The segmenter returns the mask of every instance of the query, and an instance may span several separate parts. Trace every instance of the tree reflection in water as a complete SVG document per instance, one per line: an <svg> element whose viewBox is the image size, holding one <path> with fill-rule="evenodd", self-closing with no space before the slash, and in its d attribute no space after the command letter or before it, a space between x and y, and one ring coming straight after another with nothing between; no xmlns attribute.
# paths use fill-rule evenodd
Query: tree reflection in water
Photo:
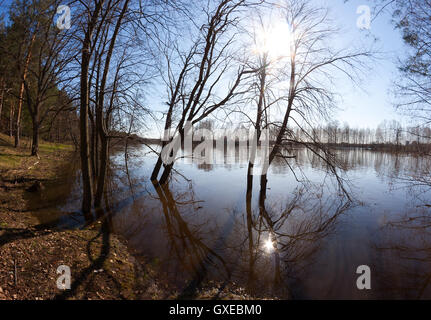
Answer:
<svg viewBox="0 0 431 320"><path fill-rule="evenodd" d="M331 232L338 216L350 207L350 202L338 199L323 198L317 187L315 193L310 189L305 192L303 188L298 188L290 199L280 209L274 204L268 204L261 191L258 206L253 207L252 199L247 192L246 209L243 215L232 208L230 218L220 224L210 215L199 222L187 218L190 211L199 212L201 203L194 199L193 189L189 189L185 192L171 192L168 185L162 186L154 182L154 189L160 202L164 219L163 229L166 236L164 240L169 247L168 251L159 255L161 269L167 271L176 278L180 273L185 282L180 288L179 298L192 298L211 281L218 283L219 292L234 284L246 287L250 295L263 297L268 295L289 298L289 280L293 277L297 277L302 268L312 262L312 256L319 247L319 241ZM270 253L265 247L270 236L273 243L273 249ZM205 214L202 210L201 215Z"/></svg>
<svg viewBox="0 0 431 320"><path fill-rule="evenodd" d="M167 184L161 186L156 181L153 186L158 195L163 208L168 236L170 241L171 252L177 256L177 261L181 263L184 269L191 271L193 277L189 282L187 286L179 296L179 298L193 298L196 294L196 290L201 284L208 272L207 265L212 265L216 267L220 264L228 279L230 278L230 270L225 261L221 256L212 249L206 245L200 235L199 230L192 230L187 222L183 219L177 206L196 203L192 200L185 203L175 200Z"/></svg>
<svg viewBox="0 0 431 320"><path fill-rule="evenodd" d="M358 150L341 150L338 157L362 193L356 197L367 202L355 208L326 181L324 164L306 150L293 150L296 159L290 165L298 172L305 171L293 179L283 162L275 162L269 180L269 188L261 189L257 183L247 191L247 181L241 164L205 166L184 165L178 168L187 179L175 173L169 187L162 187L147 182L145 169L152 166L133 156L127 168L123 166L123 153L119 161L111 161L105 207L112 213L112 231L126 237L139 260L157 270L160 279L183 298L200 296L208 287L217 288L211 296L223 295L223 289L244 287L250 295L258 297L302 298L307 297L361 298L365 297L429 297L430 244L429 225L429 188L427 181L415 179L428 169L425 158L417 158L396 154ZM372 292L366 295L356 289L356 267L362 264L370 265L372 273ZM314 178L313 183L305 179L304 175ZM400 190L403 185L410 188ZM255 183L260 181L256 175Z"/></svg>
<svg viewBox="0 0 431 320"><path fill-rule="evenodd" d="M248 289L253 295L262 290L262 286L269 287L269 293L276 296L291 297L295 294L290 288L289 281L294 278L299 278L299 274L304 267L312 262L312 257L319 247L319 241L331 232L339 215L346 211L353 204L349 200L343 197L332 198L323 196L321 188L308 184L307 191L303 185L297 188L290 199L280 207L275 203L267 203L267 188L260 188L258 203L258 209L253 212L252 207L252 190L247 190L246 197L247 235L249 252L248 257ZM268 260L272 255L273 275L272 279L268 277L262 282L262 276L268 268ZM273 248L269 253L267 249L268 240Z"/></svg>
<svg viewBox="0 0 431 320"><path fill-rule="evenodd" d="M156 182L150 185L143 183L140 173L135 169L142 164L132 162L126 166L113 162L109 170L105 198L105 208L109 219L102 219L109 225L109 229L124 236L144 263L154 264L161 279L171 287L178 291L178 298L195 298L201 290L210 287L216 287L218 292L213 292L214 297L231 288L245 288L252 297L275 297L286 298L295 296L294 289L290 287L290 281L301 278L304 268L313 262L313 256L319 248L321 240L331 232L339 215L352 205L345 197L324 195L327 186L299 183L297 188L281 197L281 201L273 198L268 198L266 189L257 190L256 198L253 200L253 190L247 190L243 204L236 207L227 207L224 212L219 212L220 208L212 208L196 197L192 181L186 181L178 173L174 178L182 181L161 186ZM211 166L204 169L211 170ZM217 199L222 203L224 199Z"/></svg>

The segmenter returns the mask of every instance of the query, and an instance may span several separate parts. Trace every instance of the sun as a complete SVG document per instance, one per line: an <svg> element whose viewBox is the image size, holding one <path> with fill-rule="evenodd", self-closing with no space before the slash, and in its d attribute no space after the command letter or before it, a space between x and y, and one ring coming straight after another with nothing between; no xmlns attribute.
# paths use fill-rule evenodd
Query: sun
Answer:
<svg viewBox="0 0 431 320"><path fill-rule="evenodd" d="M258 28L255 33L255 43L253 48L253 52L258 55L267 55L269 59L273 60L277 60L289 57L290 53L291 35L291 31L289 26L286 22L282 21L277 21L266 25L268 26Z"/></svg>

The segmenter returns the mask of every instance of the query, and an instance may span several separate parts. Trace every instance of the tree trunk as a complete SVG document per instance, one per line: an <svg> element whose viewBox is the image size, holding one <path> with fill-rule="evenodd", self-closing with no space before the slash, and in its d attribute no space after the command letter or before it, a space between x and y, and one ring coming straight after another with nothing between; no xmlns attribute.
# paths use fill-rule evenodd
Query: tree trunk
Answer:
<svg viewBox="0 0 431 320"><path fill-rule="evenodd" d="M168 180L174 165L175 161L173 160L172 159L172 163L169 164L164 166L164 170L161 177L159 181L160 185L164 185L167 181ZM190 133L191 128L187 128L188 132L185 132L186 128L183 127L184 123L184 120L181 120L178 126L179 135L180 143L181 147L184 144L186 135ZM176 151L173 147L172 152L173 158L175 158L177 150ZM174 137L171 141L171 142L174 141Z"/></svg>
<svg viewBox="0 0 431 320"><path fill-rule="evenodd" d="M109 155L109 140L106 136L102 136L104 137L100 139L101 141L100 166L98 179L97 184L97 190L96 192L94 204L96 208L100 207L104 189L106 176L107 167Z"/></svg>
<svg viewBox="0 0 431 320"><path fill-rule="evenodd" d="M19 145L20 141L21 117L23 101L24 91L25 82L27 77L29 65L31 60L32 54L32 49L34 41L35 41L36 33L34 33L32 37L31 41L29 45L27 55L25 61L20 87L19 93L17 115L16 119L15 140L15 147L16 149ZM38 127L38 124L35 126ZM34 128L34 123L33 126Z"/></svg>
<svg viewBox="0 0 431 320"><path fill-rule="evenodd" d="M262 206L264 206L266 198L267 185L268 179L267 181L267 176L266 174L262 174L261 177L260 185L261 189L259 196L259 204Z"/></svg>
<svg viewBox="0 0 431 320"><path fill-rule="evenodd" d="M80 88L81 86L80 95L81 93L80 104L80 146L81 168L83 181L83 193L82 210L84 214L88 214L91 210L93 189L92 177L90 168L89 145L88 120L89 97L88 80L88 73L90 61L90 37L87 33L83 46L81 69Z"/></svg>
<svg viewBox="0 0 431 320"><path fill-rule="evenodd" d="M91 56L90 49L94 30L96 26L104 1L105 0L101 0L96 3L94 11L88 24L83 43L81 67L80 84L80 142L81 146L80 150L81 162L81 169L83 181L83 193L82 210L85 215L91 211L93 191L93 183L91 171L88 124L89 104L89 90L88 75Z"/></svg>
<svg viewBox="0 0 431 320"><path fill-rule="evenodd" d="M290 81L289 96L287 105L287 109L285 113L283 121L278 132L275 144L271 151L269 155L268 164L268 169L277 154L280 150L284 135L285 135L288 123L292 109L295 96L295 83L296 85L295 77L295 73L296 67L295 62L292 61L291 66L291 74ZM261 183L264 179L266 180L266 175L262 177ZM266 186L266 181L265 183Z"/></svg>
<svg viewBox="0 0 431 320"><path fill-rule="evenodd" d="M38 153L39 149L39 122L37 114L33 120L33 132L32 143L31 156L35 156L39 157Z"/></svg>
<svg viewBox="0 0 431 320"><path fill-rule="evenodd" d="M24 79L21 83L20 87L18 105L15 123L15 148L19 147L20 139L21 118L23 100L24 88Z"/></svg>
<svg viewBox="0 0 431 320"><path fill-rule="evenodd" d="M13 122L14 116L14 105L12 101L10 106L9 123L9 135L11 139L13 136L13 126L14 120Z"/></svg>
<svg viewBox="0 0 431 320"><path fill-rule="evenodd" d="M103 113L105 89L110 64L115 44L115 42L121 27L122 21L126 13L130 0L125 0L122 10L116 24L114 32L111 39L109 48L106 57L105 64L99 95L99 100L96 106L96 133L99 134L101 146L100 161L100 166L98 169L98 176L97 187L95 197L95 207L98 208L100 207L105 185L106 174L109 155L109 142L108 129L106 124L109 120L105 119Z"/></svg>
<svg viewBox="0 0 431 320"><path fill-rule="evenodd" d="M173 167L173 164L168 164L170 165L166 165L162 175L159 182L160 182L161 185L164 185L167 181L168 180Z"/></svg>
<svg viewBox="0 0 431 320"><path fill-rule="evenodd" d="M96 179L98 174L97 165L97 158L96 158L98 147L98 139L96 131L96 128L94 124L94 120L91 123L91 143L90 150L91 166L93 175L93 179Z"/></svg>
<svg viewBox="0 0 431 320"><path fill-rule="evenodd" d="M1 82L2 86L1 84L0 101L0 131L1 129L1 119L3 106L4 100L4 98L5 86L3 78Z"/></svg>
<svg viewBox="0 0 431 320"><path fill-rule="evenodd" d="M162 165L161 152L166 145L167 145L167 141L163 141L162 143L162 147L158 159L154 168L151 175L151 181L156 181L160 171ZM165 134L169 128L170 129L171 123L172 125L172 120L173 104L171 104L171 105L168 112L165 124ZM164 139L167 140L169 138L165 136Z"/></svg>
<svg viewBox="0 0 431 320"><path fill-rule="evenodd" d="M152 172L151 177L151 181L156 181L160 170L162 165L162 160L160 154L157 160L156 164ZM162 147L163 149L163 146Z"/></svg>
<svg viewBox="0 0 431 320"><path fill-rule="evenodd" d="M268 56L264 55L263 60L263 67L259 74L259 97L257 105L257 110L255 128L254 136L253 137L253 141L250 152L250 157L248 166L247 179L247 192L252 192L253 174L254 165L256 158L257 148L261 135L262 126L263 106L265 97L266 77L266 71L267 57Z"/></svg>

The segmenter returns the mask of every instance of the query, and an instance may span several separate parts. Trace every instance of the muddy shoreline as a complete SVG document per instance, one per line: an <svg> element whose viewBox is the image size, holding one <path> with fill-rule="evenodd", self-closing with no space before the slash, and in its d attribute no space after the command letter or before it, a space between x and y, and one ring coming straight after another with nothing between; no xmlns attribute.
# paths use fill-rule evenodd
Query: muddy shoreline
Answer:
<svg viewBox="0 0 431 320"><path fill-rule="evenodd" d="M2 155L12 159L10 165L6 160L0 163L0 299L28 300L61 299L146 299L157 298L157 285L147 276L148 272L141 270L135 259L130 255L124 242L104 228L101 220L83 229L59 229L56 222L38 218L44 215L54 215L57 207L44 199L38 199L38 195L48 183L56 183L66 178L68 171L67 167L76 156L71 148L51 146L53 150L41 150L40 159L27 156L28 152L25 144L18 150L14 149L6 137L1 137L0 146ZM61 290L57 288L57 281L60 276L57 272L57 268L62 265L70 266L71 272L71 290Z"/></svg>

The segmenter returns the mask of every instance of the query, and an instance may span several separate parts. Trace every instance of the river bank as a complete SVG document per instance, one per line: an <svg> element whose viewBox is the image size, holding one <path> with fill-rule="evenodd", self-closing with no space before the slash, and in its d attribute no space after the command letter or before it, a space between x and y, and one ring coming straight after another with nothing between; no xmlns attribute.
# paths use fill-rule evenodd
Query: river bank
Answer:
<svg viewBox="0 0 431 320"><path fill-rule="evenodd" d="M158 288L148 276L148 270L137 272L138 266L122 241L112 234L104 232L100 221L82 230L57 230L54 223L42 223L36 217L40 209L55 210L55 207L47 209L43 202L35 207L29 200L29 195L36 194L50 181L61 178L67 171L65 167L74 159L73 147L65 145L42 143L40 147L40 158L30 157L28 141L23 141L21 148L14 149L10 137L1 134L0 139L0 299L51 299L60 298L83 299L115 299L158 298ZM71 270L71 290L63 291L57 288L57 280L60 276L56 269L61 265L69 266Z"/></svg>
<svg viewBox="0 0 431 320"><path fill-rule="evenodd" d="M145 263L145 257L135 258L128 248L126 240L111 232L106 219L99 219L83 228L59 228L57 221L48 218L59 214L56 204L59 197L65 197L70 190L61 190L69 171L68 167L79 160L72 146L47 143L40 143L40 157L30 157L30 143L24 139L20 148L14 149L12 139L0 133L0 300L88 299L176 299L180 294L157 274L157 266L151 263ZM207 299L215 297L230 299L242 299L247 298L242 288L233 289L226 287L221 288L216 284L208 284L205 289L199 291L194 298ZM71 273L71 283L70 290L61 290L57 288L57 281L61 275L56 270L61 266L69 266ZM48 184L58 185L58 191L48 198L39 196Z"/></svg>

